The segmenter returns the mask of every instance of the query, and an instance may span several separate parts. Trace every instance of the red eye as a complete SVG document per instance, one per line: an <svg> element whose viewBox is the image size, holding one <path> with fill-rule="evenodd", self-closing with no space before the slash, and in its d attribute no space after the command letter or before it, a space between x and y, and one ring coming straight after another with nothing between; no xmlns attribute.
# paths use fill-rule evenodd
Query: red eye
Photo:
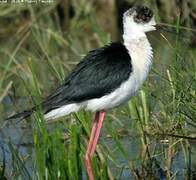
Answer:
<svg viewBox="0 0 196 180"><path fill-rule="evenodd" d="M143 16L140 18L144 21L146 21L147 18L144 16Z"/></svg>
<svg viewBox="0 0 196 180"><path fill-rule="evenodd" d="M144 15L136 15L138 16L134 16L136 17L134 18L136 22L140 23L141 22L147 22L148 21L148 17L147 17Z"/></svg>

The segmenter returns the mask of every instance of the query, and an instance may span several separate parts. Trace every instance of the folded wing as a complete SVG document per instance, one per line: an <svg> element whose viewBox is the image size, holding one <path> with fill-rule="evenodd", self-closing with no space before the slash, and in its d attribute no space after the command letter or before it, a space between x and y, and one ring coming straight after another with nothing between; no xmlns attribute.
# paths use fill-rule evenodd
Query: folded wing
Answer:
<svg viewBox="0 0 196 180"><path fill-rule="evenodd" d="M83 102L90 99L99 98L105 95L110 93L120 86L123 82L127 80L132 72L131 59L124 45L119 42L113 43L102 48L99 48L89 52L84 58L76 67L70 75L65 79L63 84L59 87L49 96L46 99L43 103L44 112L48 112L52 110L68 104L74 103L78 103Z"/></svg>

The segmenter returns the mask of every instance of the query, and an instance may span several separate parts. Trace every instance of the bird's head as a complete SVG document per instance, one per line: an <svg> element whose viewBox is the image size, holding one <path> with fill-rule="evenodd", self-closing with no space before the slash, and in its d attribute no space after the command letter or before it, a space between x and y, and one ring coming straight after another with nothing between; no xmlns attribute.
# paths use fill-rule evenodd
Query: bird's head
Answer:
<svg viewBox="0 0 196 180"><path fill-rule="evenodd" d="M143 33L156 30L155 26L156 24L154 18L153 13L148 7L142 6L133 6L135 7L131 8L125 12L123 16L124 32L127 33L131 32L132 33Z"/></svg>

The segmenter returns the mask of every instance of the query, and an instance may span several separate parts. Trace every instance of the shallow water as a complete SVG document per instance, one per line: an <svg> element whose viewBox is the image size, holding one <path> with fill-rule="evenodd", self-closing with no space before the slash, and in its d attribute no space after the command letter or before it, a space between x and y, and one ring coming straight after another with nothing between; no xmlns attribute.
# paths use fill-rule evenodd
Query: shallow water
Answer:
<svg viewBox="0 0 196 180"><path fill-rule="evenodd" d="M123 167L122 175L117 179L127 180L131 178L132 180L133 176L127 162L134 162L139 171L141 164L141 151L143 151L141 144L140 136L137 131L133 128L127 130L120 127L119 129L118 122L112 121L113 128L117 130L122 131L122 135L119 139L124 148L127 151L128 159L125 158L122 153L117 147L115 141L108 134L107 130L107 126L110 125L107 121L103 128L100 141L101 144L112 150L115 157L115 160L118 164L118 168L110 159L109 166L115 178L118 176ZM9 175L11 180L13 163L12 160L12 155L10 151L11 145L9 144L13 144L17 151L20 155L25 163L26 171L26 175L28 179L31 176L33 171L33 163L34 151L32 133L32 129L28 127L27 123L23 122L16 123L16 121L12 121L4 124L1 129L0 134L0 142L4 149L5 154L3 155L2 149L0 152L0 160L2 163L4 155L5 156L6 166L6 174ZM187 167L185 163L183 151L180 145L173 159L172 166L171 168L173 173L176 173L176 178L179 180L187 178ZM164 180L166 176L164 172L165 167L160 155L157 155L150 160L152 164L153 172L156 176L156 178ZM150 145L150 149L156 149L156 151L160 150L160 152L163 152L163 149L168 149L168 144L161 143L155 140L151 142L154 142ZM121 124L122 122L123 127L131 127L135 126L133 121L125 119L122 119ZM195 164L195 159L194 161L195 154L196 144L192 144L192 154L193 152L192 161L192 169ZM48 129L53 129L52 124L50 124Z"/></svg>

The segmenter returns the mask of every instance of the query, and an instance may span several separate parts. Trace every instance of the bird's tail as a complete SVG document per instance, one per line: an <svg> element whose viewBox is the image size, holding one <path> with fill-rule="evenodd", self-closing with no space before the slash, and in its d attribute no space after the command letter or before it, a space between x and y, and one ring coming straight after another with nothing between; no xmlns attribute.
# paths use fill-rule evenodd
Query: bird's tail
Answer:
<svg viewBox="0 0 196 180"><path fill-rule="evenodd" d="M33 108L22 112L9 117L4 120L7 120L16 119L16 118L21 120L26 118L30 116L31 116L31 115L34 111L36 109Z"/></svg>

